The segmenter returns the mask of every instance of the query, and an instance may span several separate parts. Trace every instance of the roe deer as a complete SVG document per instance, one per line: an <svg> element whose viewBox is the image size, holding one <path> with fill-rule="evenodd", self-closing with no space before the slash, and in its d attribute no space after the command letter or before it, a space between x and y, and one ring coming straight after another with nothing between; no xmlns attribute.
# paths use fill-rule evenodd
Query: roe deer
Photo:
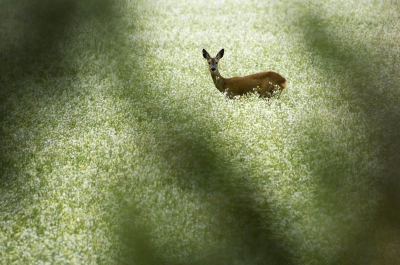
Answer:
<svg viewBox="0 0 400 265"><path fill-rule="evenodd" d="M218 64L219 60L223 57L224 53L224 49L221 49L213 59L204 48L202 51L203 57L207 60L212 79L217 89L221 92L226 94L229 98L231 98L249 93L257 92L262 98L270 97L276 92L278 92L278 99L286 85L286 79L279 74L273 71L263 72L258 73L246 76L240 77L225 78L220 75L218 68Z"/></svg>

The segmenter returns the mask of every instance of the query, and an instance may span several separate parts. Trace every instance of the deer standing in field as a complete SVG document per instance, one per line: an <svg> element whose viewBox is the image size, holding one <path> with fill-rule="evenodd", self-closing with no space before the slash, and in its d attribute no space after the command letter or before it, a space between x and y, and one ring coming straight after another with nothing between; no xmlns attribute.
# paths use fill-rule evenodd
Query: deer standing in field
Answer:
<svg viewBox="0 0 400 265"><path fill-rule="evenodd" d="M241 96L248 93L252 93L257 92L262 98L271 97L276 91L278 94L278 99L286 85L286 79L279 74L273 71L263 72L258 73L246 76L240 77L225 78L220 75L218 68L218 64L219 60L223 57L224 53L224 49L221 49L213 59L204 48L202 51L203 57L207 60L210 73L213 81L217 89L221 92L226 94L230 99L236 96Z"/></svg>

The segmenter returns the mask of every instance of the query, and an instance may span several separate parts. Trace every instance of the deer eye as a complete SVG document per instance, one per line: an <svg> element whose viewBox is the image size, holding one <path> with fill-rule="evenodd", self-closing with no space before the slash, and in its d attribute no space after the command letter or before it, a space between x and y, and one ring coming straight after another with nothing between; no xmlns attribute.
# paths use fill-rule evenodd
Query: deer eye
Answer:
<svg viewBox="0 0 400 265"><path fill-rule="evenodd" d="M208 64L211 64L209 61Z"/></svg>
<svg viewBox="0 0 400 265"><path fill-rule="evenodd" d="M215 63L218 64L218 62Z"/></svg>

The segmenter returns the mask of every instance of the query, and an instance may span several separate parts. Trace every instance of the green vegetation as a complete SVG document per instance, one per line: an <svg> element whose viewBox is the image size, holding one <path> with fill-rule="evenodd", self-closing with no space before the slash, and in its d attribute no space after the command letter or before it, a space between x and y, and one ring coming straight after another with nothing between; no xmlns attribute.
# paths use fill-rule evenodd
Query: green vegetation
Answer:
<svg viewBox="0 0 400 265"><path fill-rule="evenodd" d="M400 92L400 5L394 1L262 1L133 1L49 0L39 1L0 1L0 264L305 264L396 264L400 262L399 156ZM266 70L276 70L289 81L280 99L262 100L253 95L237 100L227 100L214 86L201 53L204 47L214 56L222 47L226 50L219 67L225 77L245 75Z"/></svg>

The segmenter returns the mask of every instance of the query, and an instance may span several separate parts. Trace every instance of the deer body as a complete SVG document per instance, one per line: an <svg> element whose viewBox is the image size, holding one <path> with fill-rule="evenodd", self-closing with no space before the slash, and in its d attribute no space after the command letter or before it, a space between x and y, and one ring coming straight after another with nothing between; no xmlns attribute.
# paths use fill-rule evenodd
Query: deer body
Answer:
<svg viewBox="0 0 400 265"><path fill-rule="evenodd" d="M228 97L232 98L236 96L240 96L249 93L257 93L263 98L272 96L274 92L278 91L279 95L286 86L286 80L280 74L271 71L258 73L242 77L238 77L226 78L222 77L218 69L218 61L222 58L224 53L224 49L223 48L213 59L204 48L203 50L203 56L208 62L209 68L211 75L213 81L216 87L220 92L225 93Z"/></svg>

